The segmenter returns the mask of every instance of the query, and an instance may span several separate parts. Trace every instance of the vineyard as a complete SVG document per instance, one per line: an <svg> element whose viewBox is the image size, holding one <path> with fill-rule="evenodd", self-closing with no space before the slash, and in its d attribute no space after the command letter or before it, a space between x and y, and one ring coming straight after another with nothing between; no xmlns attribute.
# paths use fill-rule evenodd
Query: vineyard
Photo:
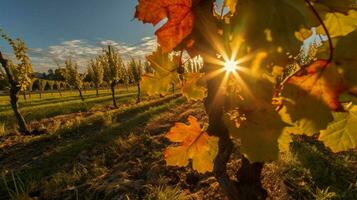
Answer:
<svg viewBox="0 0 357 200"><path fill-rule="evenodd" d="M351 0L138 0L133 4L120 2L121 7L133 5L130 15L139 27L154 26L156 39L152 42L146 36L133 46L109 40L98 42L98 47L79 40L66 41L49 47L47 52L40 48L30 48L24 38L15 37L7 32L11 27L0 27L0 86L0 199L136 199L159 200L214 199L231 200L288 199L349 200L357 199L357 1ZM39 68L45 59L52 66L45 72ZM105 27L103 34L118 29ZM108 16L122 13L107 12ZM129 37L138 34L130 31Z"/></svg>

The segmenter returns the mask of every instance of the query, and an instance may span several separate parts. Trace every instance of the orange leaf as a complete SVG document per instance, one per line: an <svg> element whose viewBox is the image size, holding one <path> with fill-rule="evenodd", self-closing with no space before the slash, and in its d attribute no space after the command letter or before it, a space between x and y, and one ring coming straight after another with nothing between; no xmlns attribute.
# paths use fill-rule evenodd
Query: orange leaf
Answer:
<svg viewBox="0 0 357 200"><path fill-rule="evenodd" d="M342 79L339 74L337 70L334 66L329 64L326 60L317 60L306 68L307 75L295 75L289 79L289 83L298 86L312 96L324 102L329 108L333 110L337 110L341 108L341 105L339 101L339 95L343 92L344 88Z"/></svg>
<svg viewBox="0 0 357 200"><path fill-rule="evenodd" d="M158 41L164 51L167 52L171 51L179 44L192 32L193 26L194 16L191 9L192 7L192 0L139 0L139 3L136 9L135 17L145 23L152 23L154 26L161 21L166 18L168 18L167 22L160 28L154 33L158 36Z"/></svg>
<svg viewBox="0 0 357 200"><path fill-rule="evenodd" d="M217 154L218 150L218 138L213 136L209 136L207 132L203 132L196 118L190 115L188 118L190 125L187 125L183 123L176 123L166 135L165 137L174 142L179 143L179 146L169 147L165 150L164 155L167 165L172 166L179 166L183 167L189 164L189 159L192 159L192 164L194 169L201 173L213 170L213 162Z"/></svg>

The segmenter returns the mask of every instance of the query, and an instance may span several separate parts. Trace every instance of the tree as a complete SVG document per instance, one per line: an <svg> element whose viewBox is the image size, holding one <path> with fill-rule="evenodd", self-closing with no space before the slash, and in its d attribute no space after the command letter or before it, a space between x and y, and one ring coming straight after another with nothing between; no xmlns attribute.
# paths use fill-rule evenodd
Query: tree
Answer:
<svg viewBox="0 0 357 200"><path fill-rule="evenodd" d="M103 66L102 66L100 58L97 58L93 60L90 60L88 70L88 76L89 76L92 83L93 83L96 90L96 94L98 97L99 93L98 90L102 83L103 83L104 71Z"/></svg>
<svg viewBox="0 0 357 200"><path fill-rule="evenodd" d="M129 67L128 72L129 70L132 77L133 83L135 83L137 86L137 102L138 104L141 100L141 89L140 85L142 72L142 65L140 60L138 61L136 61L133 59L132 58L129 64Z"/></svg>
<svg viewBox="0 0 357 200"><path fill-rule="evenodd" d="M42 99L42 94L45 90L45 88L47 84L47 80L43 79L37 79L38 83L38 87L39 91L40 99Z"/></svg>
<svg viewBox="0 0 357 200"><path fill-rule="evenodd" d="M6 77L6 75L2 68L0 68L0 90L5 90L7 88L8 84Z"/></svg>
<svg viewBox="0 0 357 200"><path fill-rule="evenodd" d="M132 81L132 75L130 69L129 69L125 66L123 64L122 70L121 68L122 73L121 71L121 76L122 78L121 79L126 88L126 92L127 91L129 90L129 86Z"/></svg>
<svg viewBox="0 0 357 200"><path fill-rule="evenodd" d="M5 34L3 32L0 36L4 39L9 43L13 50L16 58L19 64L15 64L9 60L4 58L2 53L0 50L0 62L6 74L10 90L9 94L11 106L13 110L19 126L19 130L22 134L27 135L31 133L28 127L24 118L18 109L18 93L25 90L29 86L31 82L31 78L30 78L32 71L32 67L30 59L28 55L28 50L25 44L22 40L18 38L14 40Z"/></svg>
<svg viewBox="0 0 357 200"><path fill-rule="evenodd" d="M105 49L103 54L100 58L102 63L103 63L104 69L104 80L108 82L110 86L112 94L112 98L114 107L118 107L116 102L115 93L115 88L118 83L122 78L123 74L122 75L123 62L120 55L117 50L116 50L111 46L109 45L107 50L106 51Z"/></svg>
<svg viewBox="0 0 357 200"><path fill-rule="evenodd" d="M266 199L267 193L261 186L261 171L265 162L276 160L279 156L279 151L285 151L291 141L291 134L318 135L318 139L334 152L346 151L357 147L356 117L357 107L351 99L348 106L339 101L339 96L344 93L355 95L352 91L357 85L357 64L355 55L357 38L356 3L348 0L332 1L238 0L228 0L223 3L229 10L226 14L223 7L221 14L215 11L215 0L172 1L164 0L141 0L136 8L135 17L145 23L157 24L167 17L166 23L156 31L158 42L165 53L186 50L191 57L201 54L203 61L203 74L208 94L204 96L204 104L209 120L209 125L203 132L194 117L189 118L190 125L176 124L165 137L180 145L168 148L165 152L165 159L168 165L186 166L191 158L194 168L200 172L213 171L218 182L230 199ZM229 178L226 168L234 146L231 137L239 138L241 142L240 150L242 163L241 168L236 171L236 181ZM194 74L187 75L178 70L184 77L182 93L190 99L192 95L198 93L199 76ZM174 69L159 65L167 73L161 73L155 80L162 80L176 73ZM301 48L304 41L310 41L315 38L324 38L320 47L315 40L307 49ZM160 90L159 83L152 82L149 87L153 90ZM186 136L189 129L192 135Z"/></svg>
<svg viewBox="0 0 357 200"><path fill-rule="evenodd" d="M84 98L82 94L83 81L81 76L79 73L78 68L78 64L74 62L73 62L71 58L70 58L65 61L65 76L64 76L67 83L69 85L73 88L77 90L78 90L81 100L84 101Z"/></svg>

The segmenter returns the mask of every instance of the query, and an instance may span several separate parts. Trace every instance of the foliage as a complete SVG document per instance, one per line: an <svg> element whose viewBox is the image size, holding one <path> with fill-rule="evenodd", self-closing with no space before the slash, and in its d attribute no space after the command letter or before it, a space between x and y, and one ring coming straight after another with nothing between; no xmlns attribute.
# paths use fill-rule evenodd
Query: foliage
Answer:
<svg viewBox="0 0 357 200"><path fill-rule="evenodd" d="M78 64L75 62L70 58L66 60L65 65L65 74L64 76L67 83L67 84L76 89L81 89L83 85L82 77L81 76L78 70Z"/></svg>
<svg viewBox="0 0 357 200"><path fill-rule="evenodd" d="M192 165L194 169L201 173L212 171L213 167L213 161L216 156L218 149L218 138L213 136L209 136L206 132L202 130L196 118L190 115L188 118L190 125L187 125L182 123L178 123L166 134L166 138L168 138L171 142L180 143L180 145L173 147L169 147L165 150L164 155L167 165L172 166L184 166L188 165L190 158L192 161Z"/></svg>
<svg viewBox="0 0 357 200"><path fill-rule="evenodd" d="M12 72L15 78L15 80L17 84L21 91L25 91L30 84L31 84L32 70L32 66L31 61L28 55L28 49L25 44L24 41L19 38L18 38L14 40L2 32L0 28L1 37L7 41L10 45L12 48L17 61L16 62L12 61L9 61L9 65Z"/></svg>
<svg viewBox="0 0 357 200"><path fill-rule="evenodd" d="M130 73L129 73L132 77L133 83L140 83L141 79L142 72L143 70L142 65L140 60L138 61L134 61L136 60L132 59L129 64L129 69Z"/></svg>
<svg viewBox="0 0 357 200"><path fill-rule="evenodd" d="M104 80L110 83L115 82L122 80L123 72L123 61L118 51L112 47L108 45L108 50L104 50L102 55L99 57L100 61L103 66L104 70Z"/></svg>
<svg viewBox="0 0 357 200"><path fill-rule="evenodd" d="M175 70L178 68L179 62L179 58L176 56L170 58L169 54L164 52L160 47L152 54L146 57L149 62L150 62L153 73L147 73L143 74L142 79L141 86L144 92L150 95L161 94L159 95L164 95L168 94L169 89L172 85L176 85L180 82L179 77Z"/></svg>
<svg viewBox="0 0 357 200"><path fill-rule="evenodd" d="M100 61L100 60L99 56L98 58L90 60L89 65L87 69L88 70L88 74L91 80L94 84L96 88L100 87L103 82L104 72L103 66L102 65Z"/></svg>
<svg viewBox="0 0 357 200"><path fill-rule="evenodd" d="M349 109L341 103L340 96L348 91L354 96L353 90L356 86L356 58L355 53L357 28L356 23L357 3L347 0L336 1L258 0L223 1L231 12L219 14L213 11L214 0L186 0L174 1L140 0L134 17L145 23L156 25L166 17L166 23L156 31L160 48L148 58L154 69L154 74L143 75L143 88L150 93L165 93L169 84L177 80L182 81L182 73L177 70L181 61L175 63L167 57L172 50L186 50L190 56L201 55L204 61L204 79L208 80L221 76L221 87L224 95L216 98L225 98L223 119L231 134L241 140L241 152L252 162L263 162L278 159L279 142L287 142L292 133L309 135L320 134L320 140L335 152L356 148L356 135L355 110L353 106ZM186 162L186 153L169 160L168 164L183 166ZM224 66L229 62L239 63L237 69L229 72ZM191 91L195 84L183 87L183 91ZM308 45L309 57L307 57L303 44ZM316 37L322 38L322 45L316 44ZM219 121L210 121L212 126L218 126ZM217 91L208 88L208 93ZM307 38L312 44L305 43ZM309 31L316 27L316 32ZM334 52L334 44L337 44ZM215 135L220 133L208 133Z"/></svg>

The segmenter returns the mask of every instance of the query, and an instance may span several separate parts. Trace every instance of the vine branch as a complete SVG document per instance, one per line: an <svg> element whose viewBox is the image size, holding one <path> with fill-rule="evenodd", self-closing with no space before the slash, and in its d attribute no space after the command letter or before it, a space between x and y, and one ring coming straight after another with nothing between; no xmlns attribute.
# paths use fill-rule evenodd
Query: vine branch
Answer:
<svg viewBox="0 0 357 200"><path fill-rule="evenodd" d="M334 54L334 48L330 33L329 32L323 20L319 14L310 1L311 0L305 0L305 1L308 5L318 20L321 24L328 38L329 48L330 50L329 55L329 59L327 61L326 66L330 63L332 62Z"/></svg>

